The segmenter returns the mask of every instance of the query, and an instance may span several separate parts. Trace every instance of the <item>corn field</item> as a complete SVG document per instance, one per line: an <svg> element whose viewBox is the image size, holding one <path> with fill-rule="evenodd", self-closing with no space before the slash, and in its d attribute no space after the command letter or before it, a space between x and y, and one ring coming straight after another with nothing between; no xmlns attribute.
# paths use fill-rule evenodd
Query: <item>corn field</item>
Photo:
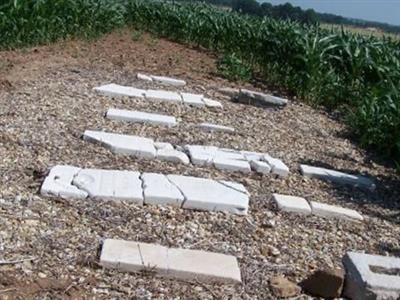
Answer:
<svg viewBox="0 0 400 300"><path fill-rule="evenodd" d="M325 106L330 109L339 109L343 112L348 124L363 146L374 149L400 163L400 42L389 38L368 37L344 32L331 31L314 26L307 26L292 22L263 18L255 18L217 9L203 4L178 3L146 0L13 0L0 5L0 47L4 49L36 44L46 43L71 36L90 37L111 31L115 28L128 25L180 42L204 47L225 55L235 55L263 77L266 82L286 89L309 103Z"/></svg>

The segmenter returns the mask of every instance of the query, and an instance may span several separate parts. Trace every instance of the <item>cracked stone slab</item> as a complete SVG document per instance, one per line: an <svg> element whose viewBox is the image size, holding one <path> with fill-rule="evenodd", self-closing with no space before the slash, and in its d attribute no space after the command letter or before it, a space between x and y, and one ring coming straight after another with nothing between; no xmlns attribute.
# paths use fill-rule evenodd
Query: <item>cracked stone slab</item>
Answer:
<svg viewBox="0 0 400 300"><path fill-rule="evenodd" d="M144 90L131 87L123 86L115 84L108 84L99 87L95 87L94 90L105 96L117 97L121 97L125 96L128 97L132 97L143 98L146 91Z"/></svg>
<svg viewBox="0 0 400 300"><path fill-rule="evenodd" d="M154 158L156 155L156 151L153 140L151 139L141 137L126 135L96 131L86 130L83 137L85 141L93 142L97 142L111 149L114 153L132 155L142 158Z"/></svg>
<svg viewBox="0 0 400 300"><path fill-rule="evenodd" d="M185 198L185 202L183 204L183 208L190 209L195 209L211 211L220 211L233 213L241 215L246 215L248 210L249 196L246 194L214 180L194 177L175 175L167 175L168 179L179 188ZM242 190L246 188L241 187Z"/></svg>
<svg viewBox="0 0 400 300"><path fill-rule="evenodd" d="M154 142L154 145L157 150L164 149L166 149L173 150L174 148L172 144L164 142Z"/></svg>
<svg viewBox="0 0 400 300"><path fill-rule="evenodd" d="M180 151L175 149L159 149L156 154L156 158L164 161L168 161L178 163L182 163L186 165L190 163L189 157L183 152Z"/></svg>
<svg viewBox="0 0 400 300"><path fill-rule="evenodd" d="M278 207L278 209L286 212L290 212L309 215L312 211L310 206L306 199L299 197L277 194L273 194L273 199L276 203Z"/></svg>
<svg viewBox="0 0 400 300"><path fill-rule="evenodd" d="M184 93L180 93L182 97L184 105L185 104L187 104L191 106L198 107L204 107L205 105L204 101L203 100L204 96L200 94Z"/></svg>
<svg viewBox="0 0 400 300"><path fill-rule="evenodd" d="M49 174L45 179L41 187L41 194L44 196L53 196L60 197L64 199L84 199L88 197L88 193L80 189L72 184L74 177L79 173L81 169L76 167L64 165L66 166L55 166L50 170Z"/></svg>
<svg viewBox="0 0 400 300"><path fill-rule="evenodd" d="M207 108L208 107L213 108L217 108L222 109L223 107L223 105L218 101L207 98L203 98L203 101Z"/></svg>
<svg viewBox="0 0 400 300"><path fill-rule="evenodd" d="M348 298L353 300L376 299L400 299L400 277L399 273L400 267L400 258L396 257L383 256L352 252L348 252L343 259L343 264L346 270L346 279L343 295Z"/></svg>
<svg viewBox="0 0 400 300"><path fill-rule="evenodd" d="M152 271L161 276L183 280L194 280L206 283L214 282L221 283L237 283L241 282L241 278L240 269L236 258L228 255L217 253L195 250L173 248L169 248L159 245L142 243L138 242L110 239L106 239L101 250L100 263L103 267L129 272L137 272L145 270Z"/></svg>
<svg viewBox="0 0 400 300"><path fill-rule="evenodd" d="M152 124L169 126L171 127L177 124L176 118L172 116L157 114L137 111L133 111L117 109L109 109L106 114L106 118L114 120L141 123L148 123Z"/></svg>
<svg viewBox="0 0 400 300"><path fill-rule="evenodd" d="M145 204L162 205L170 205L174 206L181 207L184 201L184 197L177 187L169 181L167 177L163 174L151 173L143 173L141 177L143 181L144 196L144 200Z"/></svg>
<svg viewBox="0 0 400 300"><path fill-rule="evenodd" d="M259 161L255 160L251 160L250 163L251 168L258 173L264 174L268 174L270 173L272 168L271 167L267 162Z"/></svg>
<svg viewBox="0 0 400 300"><path fill-rule="evenodd" d="M235 172L250 173L251 171L250 164L246 161L242 160L238 160L221 157L217 157L213 159L213 163L216 169L223 170Z"/></svg>
<svg viewBox="0 0 400 300"><path fill-rule="evenodd" d="M190 145L186 145L184 148L189 154L191 161L194 165L205 166L211 166L213 163L213 159L215 156L218 149L217 147L213 146Z"/></svg>
<svg viewBox="0 0 400 300"><path fill-rule="evenodd" d="M215 131L227 132L231 133L235 132L235 129L232 127L220 125L209 123L202 123L197 126L203 130L212 132Z"/></svg>
<svg viewBox="0 0 400 300"><path fill-rule="evenodd" d="M373 181L366 177L357 175L353 175L329 169L322 168L305 165L300 165L300 170L303 175L307 177L320 179L344 185L349 185L363 189L369 190L371 191L375 190L376 186Z"/></svg>
<svg viewBox="0 0 400 300"><path fill-rule="evenodd" d="M182 99L180 95L176 92L160 90L147 90L146 92L145 90L145 95L146 99L157 101L166 101L176 103L181 103L182 101Z"/></svg>
<svg viewBox="0 0 400 300"><path fill-rule="evenodd" d="M289 174L289 168L279 159L274 158L267 154L264 155L264 160L270 165L272 169L271 170L272 173L282 177L287 177Z"/></svg>
<svg viewBox="0 0 400 300"><path fill-rule="evenodd" d="M138 79L140 80L149 81L147 82L152 82L153 80L150 76L140 73L138 73L137 76Z"/></svg>
<svg viewBox="0 0 400 300"><path fill-rule="evenodd" d="M150 75L153 81L166 85L176 86L177 87L181 87L186 85L186 81L174 78L162 76L158 76Z"/></svg>
<svg viewBox="0 0 400 300"><path fill-rule="evenodd" d="M101 200L124 201L130 201L142 205L143 203L143 199L142 182L139 177L141 173L130 171L107 170L93 169L83 169L73 178L73 184L81 190L87 192L90 198Z"/></svg>
<svg viewBox="0 0 400 300"><path fill-rule="evenodd" d="M330 205L313 201L311 201L310 204L312 211L313 214L319 216L331 218L336 218L350 220L355 220L362 221L363 219L362 215L357 212L358 211L337 206Z"/></svg>

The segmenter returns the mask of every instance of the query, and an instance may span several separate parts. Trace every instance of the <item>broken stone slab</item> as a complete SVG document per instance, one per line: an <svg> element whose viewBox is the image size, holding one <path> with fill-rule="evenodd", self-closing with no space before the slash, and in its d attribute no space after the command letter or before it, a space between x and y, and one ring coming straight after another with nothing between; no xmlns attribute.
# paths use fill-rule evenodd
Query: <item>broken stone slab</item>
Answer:
<svg viewBox="0 0 400 300"><path fill-rule="evenodd" d="M189 158L185 153L175 149L159 149L156 154L156 158L165 161L173 162L178 163L189 164L190 162Z"/></svg>
<svg viewBox="0 0 400 300"><path fill-rule="evenodd" d="M183 147L189 154L191 161L194 165L205 166L210 166L213 164L213 160L219 147L211 146L191 145L187 145Z"/></svg>
<svg viewBox="0 0 400 300"><path fill-rule="evenodd" d="M173 150L174 148L172 144L164 142L154 142L154 145L157 150L164 149L166 149Z"/></svg>
<svg viewBox="0 0 400 300"><path fill-rule="evenodd" d="M312 211L310 206L306 199L299 197L277 194L273 194L273 199L276 203L278 207L278 209L287 212L291 212L308 215L311 214Z"/></svg>
<svg viewBox="0 0 400 300"><path fill-rule="evenodd" d="M169 77L162 76L158 76L150 75L153 81L166 85L170 85L178 87L184 86L186 85L186 81Z"/></svg>
<svg viewBox="0 0 400 300"><path fill-rule="evenodd" d="M146 91L144 90L131 87L123 86L115 84L109 84L98 87L95 87L94 90L105 96L118 97L132 97L143 98Z"/></svg>
<svg viewBox="0 0 400 300"><path fill-rule="evenodd" d="M154 80L149 76L144 74L138 73L137 76L138 79L140 80L149 81L147 82L151 82Z"/></svg>
<svg viewBox="0 0 400 300"><path fill-rule="evenodd" d="M380 256L353 252L349 252L343 257L343 262L346 272L345 285L343 295L348 298L354 300L385 299L400 299L400 258L396 257Z"/></svg>
<svg viewBox="0 0 400 300"><path fill-rule="evenodd" d="M223 105L218 101L207 98L203 98L203 101L207 108L208 107L213 108L217 108L222 109L223 107Z"/></svg>
<svg viewBox="0 0 400 300"><path fill-rule="evenodd" d="M267 163L262 161L252 160L251 159L250 164L251 168L258 173L265 174L269 174L271 171L271 166Z"/></svg>
<svg viewBox="0 0 400 300"><path fill-rule="evenodd" d="M156 155L156 151L153 140L151 139L141 137L126 135L96 131L86 130L83 137L85 141L93 142L97 142L111 149L114 153L132 155L136 156L140 158L154 158Z"/></svg>
<svg viewBox="0 0 400 300"><path fill-rule="evenodd" d="M267 154L265 154L263 158L271 167L271 171L272 173L282 177L287 177L289 174L289 168L279 159L274 158Z"/></svg>
<svg viewBox="0 0 400 300"><path fill-rule="evenodd" d="M143 181L144 199L145 204L162 205L170 205L180 207L182 206L184 199L183 195L175 185L170 182L166 176L162 174L152 173L143 173L141 177L142 181Z"/></svg>
<svg viewBox="0 0 400 300"><path fill-rule="evenodd" d="M55 166L50 170L49 174L44 181L41 188L41 194L48 197L53 196L59 197L65 199L83 199L87 198L88 194L86 191L81 190L77 187L72 184L74 177L79 173L81 169L76 167L70 166Z"/></svg>
<svg viewBox="0 0 400 300"><path fill-rule="evenodd" d="M349 220L353 220L362 221L363 219L362 215L360 215L357 211L337 206L330 205L322 203L312 201L311 200L310 205L312 209L312 213L315 215L325 217L329 217Z"/></svg>
<svg viewBox="0 0 400 300"><path fill-rule="evenodd" d="M269 106L284 106L289 102L287 101L289 100L278 97L271 95L265 94L260 92L252 91L245 89L241 89L238 95L233 99L237 101L237 102L254 105Z"/></svg>
<svg viewBox="0 0 400 300"><path fill-rule="evenodd" d="M137 111L133 111L117 109L109 109L106 114L106 118L114 120L141 123L148 123L152 124L169 126L171 127L177 124L176 118L172 116L157 114Z"/></svg>
<svg viewBox="0 0 400 300"><path fill-rule="evenodd" d="M223 170L235 172L250 173L251 171L250 164L246 161L242 160L238 160L221 157L216 157L213 159L213 163L216 169Z"/></svg>
<svg viewBox="0 0 400 300"><path fill-rule="evenodd" d="M107 170L93 169L84 169L79 171L77 175L73 179L72 183L81 190L86 192L91 199L118 201L127 201L142 205L143 203L143 199L142 182L139 177L141 173L130 171Z"/></svg>
<svg viewBox="0 0 400 300"><path fill-rule="evenodd" d="M353 175L329 169L322 168L305 165L300 165L300 170L303 175L307 177L320 179L344 185L349 185L363 189L371 191L375 190L376 187L372 180L366 177L357 175Z"/></svg>
<svg viewBox="0 0 400 300"><path fill-rule="evenodd" d="M307 278L301 282L301 287L309 294L313 296L320 297L325 298L323 299L339 298L341 297L344 284L345 274L344 269L324 269L318 270L312 274Z"/></svg>
<svg viewBox="0 0 400 300"><path fill-rule="evenodd" d="M232 127L220 125L209 123L202 123L198 125L198 127L206 131L211 131L209 132L218 131L227 132L231 133L235 132L235 129Z"/></svg>
<svg viewBox="0 0 400 300"><path fill-rule="evenodd" d="M183 92L179 94L181 94L183 101L183 103L191 106L198 107L204 107L205 105L205 104L203 100L204 96L200 94L184 93Z"/></svg>
<svg viewBox="0 0 400 300"><path fill-rule="evenodd" d="M240 90L238 89L226 87L222 88L219 88L218 91L220 93L231 98L237 97L239 94Z"/></svg>
<svg viewBox="0 0 400 300"><path fill-rule="evenodd" d="M240 153L244 156L246 160L250 162L251 161L263 161L264 159L265 153L256 152L250 151L240 151Z"/></svg>
<svg viewBox="0 0 400 300"><path fill-rule="evenodd" d="M215 153L214 157L217 158L230 159L234 160L238 160L247 161L244 155L240 151L232 149L224 148L217 148L217 150Z"/></svg>
<svg viewBox="0 0 400 300"><path fill-rule="evenodd" d="M185 201L183 204L183 208L213 211L220 211L233 213L241 215L246 215L248 210L249 196L246 194L230 187L226 185L210 179L206 179L187 176L173 175L167 175L168 179L174 184L175 184L185 197ZM239 185L241 190L246 189L238 183L235 185Z"/></svg>
<svg viewBox="0 0 400 300"><path fill-rule="evenodd" d="M161 276L173 278L180 280L194 280L206 283L237 283L241 282L241 278L240 271L236 257L223 254L203 251L173 248L169 248L158 245L129 241L110 239L106 239L101 250L100 263L103 267L130 272L151 271Z"/></svg>
<svg viewBox="0 0 400 300"><path fill-rule="evenodd" d="M166 101L174 103L181 103L182 99L180 95L176 92L160 90L147 90L146 89L145 94L146 99L152 100L155 101Z"/></svg>

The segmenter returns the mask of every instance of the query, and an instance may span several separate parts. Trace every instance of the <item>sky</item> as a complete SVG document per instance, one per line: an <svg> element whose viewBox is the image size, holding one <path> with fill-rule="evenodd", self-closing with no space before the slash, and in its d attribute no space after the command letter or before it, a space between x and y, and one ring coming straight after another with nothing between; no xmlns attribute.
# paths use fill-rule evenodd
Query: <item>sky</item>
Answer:
<svg viewBox="0 0 400 300"><path fill-rule="evenodd" d="M306 9L312 8L316 11L336 14L347 17L382 22L396 25L400 25L400 0L263 0L259 0L259 2L268 2L274 4L283 4L288 2L295 6L299 6Z"/></svg>

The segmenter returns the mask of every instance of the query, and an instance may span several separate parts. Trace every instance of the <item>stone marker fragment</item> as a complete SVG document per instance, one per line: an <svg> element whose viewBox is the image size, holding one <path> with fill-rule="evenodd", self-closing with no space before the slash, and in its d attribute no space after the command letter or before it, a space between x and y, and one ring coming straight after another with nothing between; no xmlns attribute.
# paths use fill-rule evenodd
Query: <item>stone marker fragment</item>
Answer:
<svg viewBox="0 0 400 300"><path fill-rule="evenodd" d="M252 91L245 89L241 89L239 93L235 98L236 101L242 103L255 105L268 106L284 106L289 102L287 101L289 100L278 97L271 95L265 94L260 92Z"/></svg>
<svg viewBox="0 0 400 300"><path fill-rule="evenodd" d="M270 279L270 287L275 296L278 297L285 298L297 296L301 292L301 288L296 284L290 281L284 277L282 276L276 276Z"/></svg>
<svg viewBox="0 0 400 300"><path fill-rule="evenodd" d="M291 212L308 215L311 214L311 208L307 201L304 198L292 196L277 194L273 194L273 198L277 205L279 210L281 210L287 212Z"/></svg>
<svg viewBox="0 0 400 300"><path fill-rule="evenodd" d="M213 163L216 169L223 170L235 172L250 173L251 171L250 164L246 161L242 160L238 160L221 157L216 157L213 159Z"/></svg>
<svg viewBox="0 0 400 300"><path fill-rule="evenodd" d="M360 215L357 211L337 206L330 205L322 203L312 201L311 200L310 205L312 209L312 213L315 215L325 217L329 217L350 220L355 220L362 221L363 219L362 215Z"/></svg>
<svg viewBox="0 0 400 300"><path fill-rule="evenodd" d="M265 154L263 159L271 166L271 171L272 173L282 177L287 177L289 174L289 168L279 159L274 158L267 154Z"/></svg>
<svg viewBox="0 0 400 300"><path fill-rule="evenodd" d="M237 283L241 282L241 278L239 266L236 258L232 256L217 253L195 250L169 248L157 245L110 239L106 239L103 244L100 259L100 264L104 267L130 272L137 272L145 270L152 271L161 276L184 280L196 280L207 283L213 282L222 283Z"/></svg>
<svg viewBox="0 0 400 300"><path fill-rule="evenodd" d="M200 94L184 93L183 92L179 94L181 94L183 101L184 104L187 104L191 106L198 107L204 107L205 105L204 101L203 100L204 96Z"/></svg>
<svg viewBox="0 0 400 300"><path fill-rule="evenodd" d="M96 131L86 130L83 136L84 140L92 142L97 142L111 149L114 153L132 155L142 158L154 158L156 154L156 150L154 146L153 140L146 138L134 136L111 133Z"/></svg>
<svg viewBox="0 0 400 300"><path fill-rule="evenodd" d="M169 85L179 87L187 85L185 84L187 83L183 80L173 78L162 76L158 76L150 75L153 81L166 85Z"/></svg>
<svg viewBox="0 0 400 300"><path fill-rule="evenodd" d="M113 120L133 122L138 123L148 123L152 124L169 126L171 127L177 124L176 118L172 116L157 114L137 111L133 111L117 109L109 109L107 112L106 117Z"/></svg>
<svg viewBox="0 0 400 300"><path fill-rule="evenodd" d="M77 187L72 184L74 177L78 174L81 169L76 167L70 166L64 165L66 166L55 166L51 169L49 174L44 181L41 187L41 194L44 196L53 196L60 197L64 199L85 199L89 194L85 191L81 190Z"/></svg>
<svg viewBox="0 0 400 300"><path fill-rule="evenodd" d="M132 87L128 87L115 84L109 84L98 87L96 87L93 89L103 95L114 97L121 97L125 96L128 97L132 97L143 98L145 93L145 90L137 89Z"/></svg>
<svg viewBox="0 0 400 300"><path fill-rule="evenodd" d="M343 261L346 271L345 285L343 295L348 298L354 300L385 299L400 299L400 258L396 257L380 256L353 252L349 252L344 256Z"/></svg>
<svg viewBox="0 0 400 300"><path fill-rule="evenodd" d="M207 107L213 108L217 108L222 109L223 107L223 105L218 101L207 98L203 98L203 101Z"/></svg>
<svg viewBox="0 0 400 300"><path fill-rule="evenodd" d="M154 81L153 80L150 76L144 74L138 73L137 76L138 79L150 82Z"/></svg>
<svg viewBox="0 0 400 300"><path fill-rule="evenodd" d="M167 175L168 179L174 184L175 184L185 197L185 201L183 204L183 208L204 210L211 211L221 211L233 213L241 215L247 215L249 198L247 194L241 192L226 185L213 180L187 176L171 175ZM240 185L237 182L236 185ZM245 189L243 186L241 189Z"/></svg>
<svg viewBox="0 0 400 300"><path fill-rule="evenodd" d="M88 193L89 197L93 199L119 201L130 201L142 205L143 201L142 182L139 177L141 173L130 171L109 170L91 169L83 169L77 174L73 180L73 184L77 186L80 189Z"/></svg>
<svg viewBox="0 0 400 300"><path fill-rule="evenodd" d="M235 98L234 97L238 96L238 95L240 91L241 90L233 88L225 87L224 88L220 88L219 87L218 92L231 98Z"/></svg>
<svg viewBox="0 0 400 300"><path fill-rule="evenodd" d="M181 207L184 200L184 198L182 194L176 186L170 182L166 176L162 174L150 173L143 173L141 177L143 182L144 196L144 200L145 204L164 205L170 205L174 206Z"/></svg>
<svg viewBox="0 0 400 300"><path fill-rule="evenodd" d="M145 93L145 97L150 100L159 101L165 101L175 103L181 103L182 101L182 99L180 95L176 92L167 91L161 90L146 90Z"/></svg>
<svg viewBox="0 0 400 300"><path fill-rule="evenodd" d="M173 150L174 148L172 144L164 142L154 142L154 145L157 150L164 149L166 149Z"/></svg>
<svg viewBox="0 0 400 300"><path fill-rule="evenodd" d="M366 177L357 175L353 175L333 170L305 165L300 165L300 170L303 175L307 177L320 179L333 182L338 184L349 185L363 189L373 191L376 187L372 180Z"/></svg>
<svg viewBox="0 0 400 300"><path fill-rule="evenodd" d="M178 163L189 164L190 162L189 158L185 153L178 150L172 149L159 149L156 154L156 158L165 161L173 162Z"/></svg>
<svg viewBox="0 0 400 300"><path fill-rule="evenodd" d="M235 129L232 127L220 125L209 123L202 123L198 125L198 127L206 131L210 131L211 132L215 131L219 131L231 133L235 132Z"/></svg>
<svg viewBox="0 0 400 300"><path fill-rule="evenodd" d="M261 161L253 160L249 162L252 169L258 173L265 174L269 174L271 171L271 167L268 163Z"/></svg>
<svg viewBox="0 0 400 300"><path fill-rule="evenodd" d="M324 269L322 270L318 270L301 282L301 287L309 294L313 296L320 297L325 299L336 298L340 298L342 293L344 282L345 277L345 273L343 269Z"/></svg>

